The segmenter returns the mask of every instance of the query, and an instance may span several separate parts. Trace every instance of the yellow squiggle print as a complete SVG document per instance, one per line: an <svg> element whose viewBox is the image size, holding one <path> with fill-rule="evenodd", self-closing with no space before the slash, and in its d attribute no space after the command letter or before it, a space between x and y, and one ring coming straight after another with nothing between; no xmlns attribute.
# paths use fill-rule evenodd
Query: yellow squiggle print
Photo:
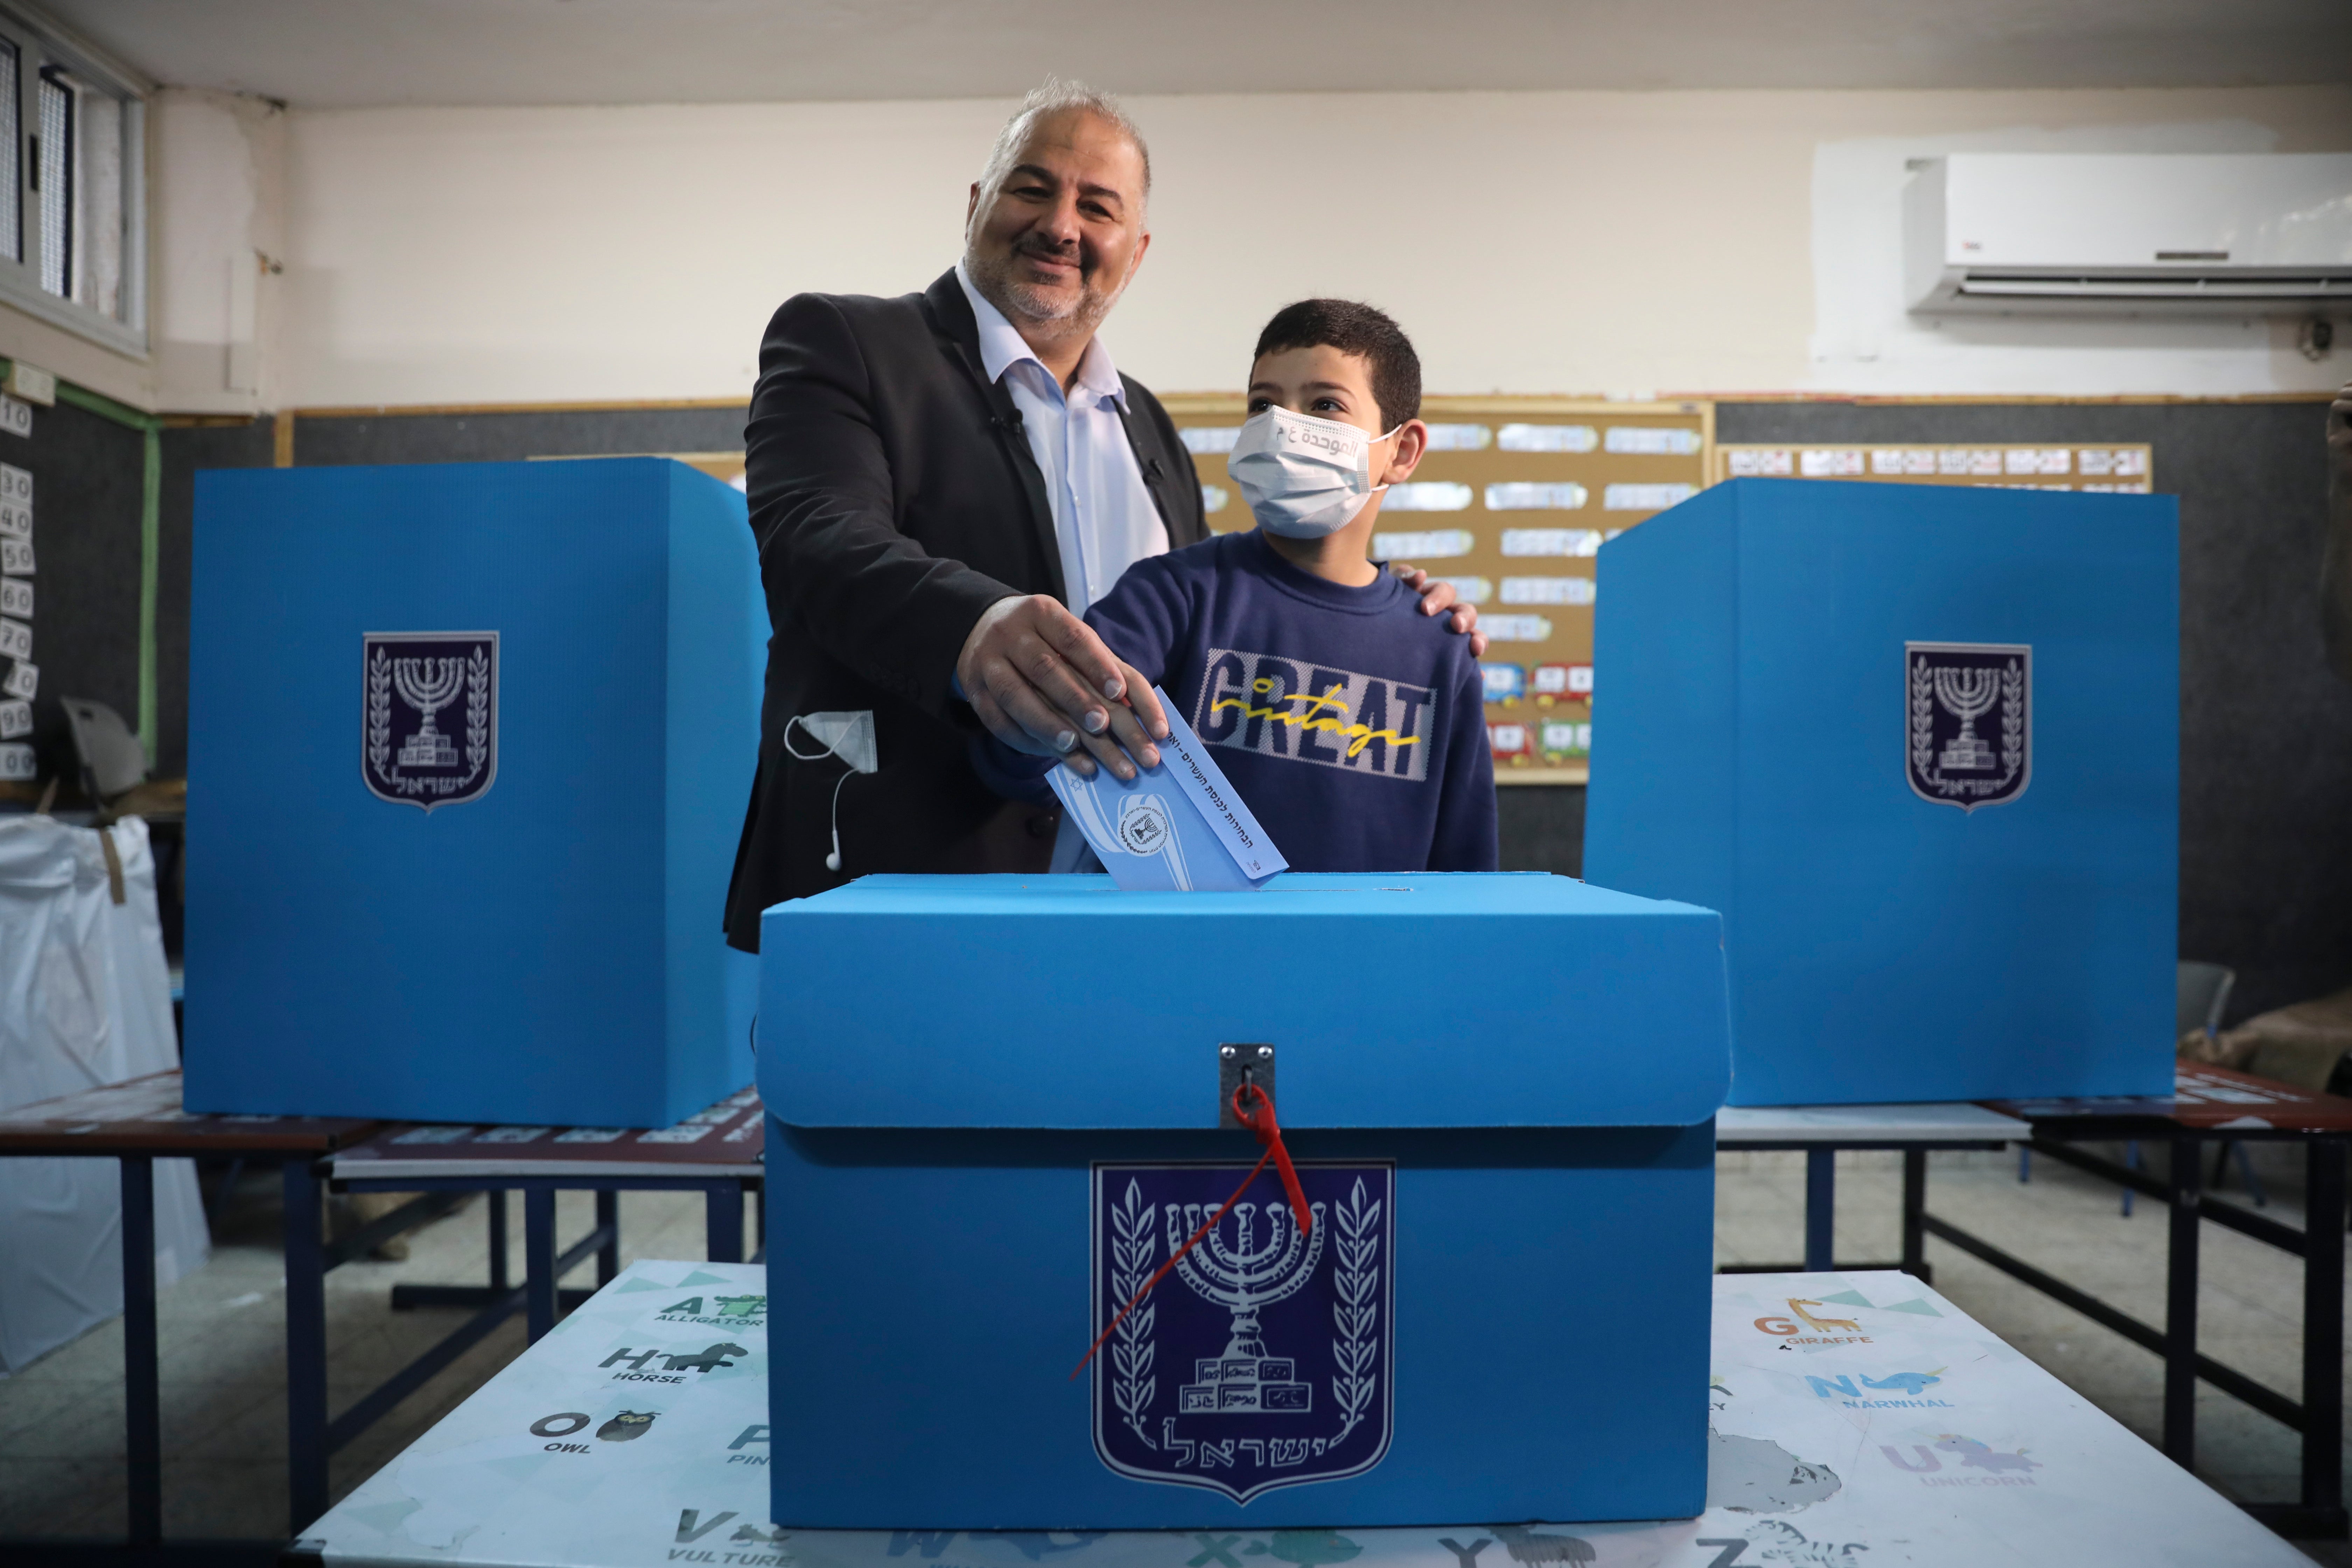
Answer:
<svg viewBox="0 0 2352 1568"><path fill-rule="evenodd" d="M1360 754L1370 742L1377 739L1400 748L1418 742L1421 737L1402 737L1393 729L1376 731L1362 723L1345 723L1349 712L1345 702L1331 691L1314 696L1297 695L1276 699L1278 704L1303 702L1308 705L1304 712L1280 711L1274 703L1263 708L1250 707L1244 699L1234 697L1218 698L1209 708L1212 716L1229 708L1238 710L1244 720L1266 719L1306 731L1320 731L1349 741L1344 755L1352 758ZM1273 691L1276 683L1267 677L1253 681L1253 689L1262 696ZM1318 710L1326 706L1339 709L1339 717L1318 716Z"/></svg>

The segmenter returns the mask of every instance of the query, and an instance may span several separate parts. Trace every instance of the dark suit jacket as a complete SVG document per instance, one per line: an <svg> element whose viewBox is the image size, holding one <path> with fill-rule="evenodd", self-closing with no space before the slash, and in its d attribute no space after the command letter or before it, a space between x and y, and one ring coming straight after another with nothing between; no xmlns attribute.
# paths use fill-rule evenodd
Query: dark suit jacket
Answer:
<svg viewBox="0 0 2352 1568"><path fill-rule="evenodd" d="M969 759L978 721L950 692L956 658L982 612L1006 595L1065 593L1047 495L1008 392L983 379L974 316L952 270L920 294L892 299L803 294L783 303L768 327L746 435L750 511L772 623L760 757L725 913L730 943L756 952L762 910L871 872L1043 871L1051 855L1053 812L1002 800L982 784ZM1142 385L1128 378L1125 426L1146 484L1178 549L1207 535L1196 471L1164 409ZM848 777L837 759L802 762L786 753L782 725L795 714L869 710L875 713L880 772ZM825 868L837 784L842 870ZM796 726L792 748L807 754L821 748Z"/></svg>

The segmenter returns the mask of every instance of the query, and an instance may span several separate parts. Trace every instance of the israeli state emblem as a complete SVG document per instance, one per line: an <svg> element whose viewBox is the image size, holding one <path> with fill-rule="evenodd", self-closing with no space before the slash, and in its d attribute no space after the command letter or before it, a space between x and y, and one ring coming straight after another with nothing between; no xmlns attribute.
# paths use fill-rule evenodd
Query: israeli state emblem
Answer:
<svg viewBox="0 0 2352 1568"><path fill-rule="evenodd" d="M1092 1176L1092 1325L1099 1332L1172 1256L1180 1260L1116 1329L1092 1362L1092 1430L1097 1454L1112 1471L1142 1482L1208 1488L1243 1504L1276 1488L1340 1479L1370 1470L1386 1456L1391 1437L1394 1166L1391 1163L1297 1163L1313 1224L1302 1232L1271 1168L1189 1254L1181 1248L1249 1173L1249 1163L1096 1164Z"/></svg>
<svg viewBox="0 0 2352 1568"><path fill-rule="evenodd" d="M1925 800L1955 805L1965 811L2013 801L2025 792L2032 772L2032 649L2030 646L1906 642L1906 747L1910 786Z"/></svg>
<svg viewBox="0 0 2352 1568"><path fill-rule="evenodd" d="M363 635L362 777L370 792L387 801L415 805L426 811L478 799L489 789L497 772L499 633L493 632L373 633Z"/></svg>

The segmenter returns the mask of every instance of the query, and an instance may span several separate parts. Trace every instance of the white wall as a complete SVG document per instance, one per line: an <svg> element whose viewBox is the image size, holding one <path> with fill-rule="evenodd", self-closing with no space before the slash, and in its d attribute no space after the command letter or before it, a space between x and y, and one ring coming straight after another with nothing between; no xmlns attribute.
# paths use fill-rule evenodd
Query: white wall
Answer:
<svg viewBox="0 0 2352 1568"><path fill-rule="evenodd" d="M275 343L277 279L265 268L284 248L286 114L262 100L228 94L173 89L152 97L148 120L150 312L149 353L126 355L12 309L0 305L0 356L21 358L84 386L142 409L236 414L278 407L286 394L272 379L288 363Z"/></svg>
<svg viewBox="0 0 2352 1568"><path fill-rule="evenodd" d="M1281 302L1313 292L1368 298L1394 310L1418 341L1433 391L1565 392L1792 390L2252 393L2334 386L2352 371L2302 361L2283 325L2143 322L1981 329L1957 344L1885 310L1895 256L1883 248L1904 157L1959 148L2352 150L2352 89L2011 93L1549 93L1188 97L1134 100L1155 153L1154 249L1105 334L1124 368L1170 391L1234 385L1255 328ZM1006 106L971 102L297 113L290 127L289 390L302 405L741 396L751 384L759 330L777 301L801 289L890 293L920 288L957 255L964 191Z"/></svg>
<svg viewBox="0 0 2352 1568"><path fill-rule="evenodd" d="M170 91L159 95L155 106L158 150L149 205L156 234L151 355L158 398L174 412L245 413L278 407L285 401L280 274L271 271L284 255L288 113L265 100L210 92Z"/></svg>
<svg viewBox="0 0 2352 1568"><path fill-rule="evenodd" d="M1935 329L1901 313L1895 223L1905 158L1959 149L2352 151L2352 88L2137 91L1365 94L1136 99L1158 171L1152 255L1105 334L1124 368L1167 391L1234 386L1255 328L1280 303L1313 292L1367 298L1395 310L1420 343L1433 392L2256 393L2332 388L2352 374L2352 351L2315 366L2293 351L2291 322L1984 322ZM155 349L150 363L126 361L0 310L0 347L138 404L198 413L299 406L742 397L752 382L759 332L776 302L801 289L892 293L923 287L957 255L964 192L1007 105L995 101L279 113L250 99L166 92L154 117Z"/></svg>

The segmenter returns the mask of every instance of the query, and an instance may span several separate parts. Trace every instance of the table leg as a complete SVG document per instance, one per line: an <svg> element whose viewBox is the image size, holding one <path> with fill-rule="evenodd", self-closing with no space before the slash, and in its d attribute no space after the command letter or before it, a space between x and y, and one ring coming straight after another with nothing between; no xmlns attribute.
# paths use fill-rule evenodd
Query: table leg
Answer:
<svg viewBox="0 0 2352 1568"><path fill-rule="evenodd" d="M2165 1392L2163 1412L2163 1451L2184 1468L2193 1468L2195 1447L2195 1397L2198 1379L2196 1363L2200 1235L2201 1209L2201 1141L2189 1136L2170 1140L2169 1175L2170 1201L2167 1295Z"/></svg>
<svg viewBox="0 0 2352 1568"><path fill-rule="evenodd" d="M734 1180L715 1181L707 1188L706 1213L707 1236L706 1249L708 1260L718 1262L741 1262L743 1256L743 1194L741 1183Z"/></svg>
<svg viewBox="0 0 2352 1568"><path fill-rule="evenodd" d="M555 1325L558 1282L554 1275L556 1194L551 1187L524 1188L526 1274L527 1341L535 1343Z"/></svg>
<svg viewBox="0 0 2352 1568"><path fill-rule="evenodd" d="M153 1160L151 1155L120 1155L129 1540L132 1548L154 1547L162 1539L162 1492L154 1222Z"/></svg>
<svg viewBox="0 0 2352 1568"><path fill-rule="evenodd" d="M2306 1142L2306 1197L2303 1382L2302 1500L2306 1510L2342 1510L2343 1378L2341 1357L2344 1317L2343 1286L2347 1142L2343 1138L2317 1137Z"/></svg>
<svg viewBox="0 0 2352 1568"><path fill-rule="evenodd" d="M282 1162L284 1251L286 1265L286 1331L289 1411L289 1476L291 1531L296 1535L327 1510L329 1500L326 1367L320 1187L310 1159L297 1155Z"/></svg>
<svg viewBox="0 0 2352 1568"><path fill-rule="evenodd" d="M618 1236L618 1192L608 1188L595 1192L595 1226L607 1233L607 1238L599 1248L597 1255L597 1282L600 1287L611 1283L617 1274L621 1263Z"/></svg>
<svg viewBox="0 0 2352 1568"><path fill-rule="evenodd" d="M1835 1150L1824 1147L1807 1149L1804 1267L1807 1272L1832 1271L1835 1166Z"/></svg>
<svg viewBox="0 0 2352 1568"><path fill-rule="evenodd" d="M1901 1270L1923 1280L1927 1277L1924 1253L1925 1238L1925 1203L1927 1150L1907 1149L1903 1153Z"/></svg>
<svg viewBox="0 0 2352 1568"><path fill-rule="evenodd" d="M509 1276L507 1192L503 1189L493 1189L486 1194L488 1208L489 1289L495 1293L502 1293L509 1288Z"/></svg>

